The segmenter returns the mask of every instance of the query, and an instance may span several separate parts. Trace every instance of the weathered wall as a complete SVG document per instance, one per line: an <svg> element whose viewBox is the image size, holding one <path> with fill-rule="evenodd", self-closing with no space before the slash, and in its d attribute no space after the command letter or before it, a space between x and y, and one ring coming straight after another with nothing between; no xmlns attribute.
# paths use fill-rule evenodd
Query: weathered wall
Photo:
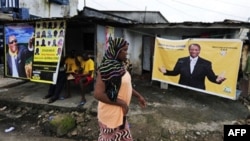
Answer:
<svg viewBox="0 0 250 141"><path fill-rule="evenodd" d="M124 34L125 38L129 43L128 57L130 60L132 64L133 70L131 71L135 74L141 74L142 70L142 34L135 32L134 32L130 30L125 30Z"/></svg>
<svg viewBox="0 0 250 141"><path fill-rule="evenodd" d="M49 3L48 0L23 0L19 2L19 7L22 8L28 8L30 13L30 14L45 18L56 17L65 17L77 15L78 0L72 0L68 1L71 3L68 5L61 5L53 3Z"/></svg>

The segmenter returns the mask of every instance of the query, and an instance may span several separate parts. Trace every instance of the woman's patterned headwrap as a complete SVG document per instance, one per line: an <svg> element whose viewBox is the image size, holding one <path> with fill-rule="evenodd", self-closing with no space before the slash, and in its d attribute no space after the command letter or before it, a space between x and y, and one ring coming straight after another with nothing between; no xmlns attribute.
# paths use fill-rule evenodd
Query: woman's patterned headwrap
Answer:
<svg viewBox="0 0 250 141"><path fill-rule="evenodd" d="M111 101L116 101L120 87L121 83L121 78L125 73L126 71L122 62L117 58L120 51L123 47L129 43L122 38L115 38L113 41L112 38L109 42L110 46L109 47L106 51L100 66L99 69L101 76L102 79L105 83L106 88L106 92L108 96Z"/></svg>

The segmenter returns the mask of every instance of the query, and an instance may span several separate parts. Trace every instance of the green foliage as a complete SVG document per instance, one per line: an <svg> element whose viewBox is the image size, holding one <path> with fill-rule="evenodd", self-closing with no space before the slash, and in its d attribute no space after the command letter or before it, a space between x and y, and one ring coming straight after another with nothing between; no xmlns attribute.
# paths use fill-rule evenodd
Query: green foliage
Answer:
<svg viewBox="0 0 250 141"><path fill-rule="evenodd" d="M68 133L68 131L72 130L76 125L76 121L75 120L71 115L67 114L63 115L64 114L62 114L54 116L50 122L50 123L56 130L58 136L60 136L64 135Z"/></svg>

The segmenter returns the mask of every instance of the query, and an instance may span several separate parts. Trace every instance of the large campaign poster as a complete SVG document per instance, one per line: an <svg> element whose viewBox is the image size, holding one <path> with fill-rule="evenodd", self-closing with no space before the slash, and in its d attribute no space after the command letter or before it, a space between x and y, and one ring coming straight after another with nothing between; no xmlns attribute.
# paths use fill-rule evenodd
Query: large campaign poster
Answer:
<svg viewBox="0 0 250 141"><path fill-rule="evenodd" d="M64 45L65 30L66 24L65 20L57 20L53 21L40 21L35 23L35 44L34 53L33 66L32 77L31 81L41 82L46 83L55 84L57 79L59 64L61 58Z"/></svg>
<svg viewBox="0 0 250 141"><path fill-rule="evenodd" d="M32 68L32 64L34 48L34 25L31 23L18 23L14 24L11 24L5 25L4 29L5 47L5 74L8 78L9 77L24 79L29 79L31 78Z"/></svg>
<svg viewBox="0 0 250 141"><path fill-rule="evenodd" d="M155 43L155 48L153 66L153 70L152 79L163 82L189 89L206 93L226 98L235 100L237 97L236 93L237 93L236 87L242 46L242 41L237 39L197 39L175 40L171 40L160 38L156 38ZM195 54L199 55L197 59L190 59L190 55ZM190 45L195 50L189 50ZM197 62L193 65L192 61ZM199 51L197 46L200 47Z"/></svg>

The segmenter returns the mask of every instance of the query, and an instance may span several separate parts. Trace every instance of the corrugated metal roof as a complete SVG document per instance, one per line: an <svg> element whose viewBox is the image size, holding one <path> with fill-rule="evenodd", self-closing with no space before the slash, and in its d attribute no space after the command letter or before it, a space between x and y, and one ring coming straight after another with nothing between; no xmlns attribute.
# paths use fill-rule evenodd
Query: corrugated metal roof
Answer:
<svg viewBox="0 0 250 141"><path fill-rule="evenodd" d="M21 22L37 21L59 20L65 19L72 22L85 23L89 23L102 24L114 26L128 27L143 28L250 28L250 23L248 22L232 20L227 19L223 21L215 22L196 22L188 21L177 23L162 23L163 21L167 21L161 14L155 11L148 12L147 15L150 16L150 14L155 15L157 15L162 18L162 22L155 22L151 23L152 21L150 22L153 18L146 22L142 22L139 20L134 19L136 16L141 15L143 16L143 11L101 11L87 7L83 7L85 8L81 11L78 11L78 15L75 16L70 18L38 18L26 20L20 20L8 21L9 22L23 21ZM127 15L132 15L130 16L125 16Z"/></svg>
<svg viewBox="0 0 250 141"><path fill-rule="evenodd" d="M154 11L147 11L147 15L146 19L141 18L139 17L143 17L144 11L102 11L94 9L88 7L84 7L84 10L80 11L78 15L78 17L84 17L93 18L90 20L97 21L102 21L102 25L104 23L113 24L117 24L135 27L149 27L156 28L154 27L161 28L212 28L240 28L244 27L248 28L250 27L250 23L248 22L232 20L227 19L223 21L211 22L197 22L187 21L176 23L171 23L166 20L161 14L160 12ZM154 18L147 18L156 16L157 14L161 20L158 20L161 22L155 21L153 22ZM147 22L143 22L144 19Z"/></svg>
<svg viewBox="0 0 250 141"><path fill-rule="evenodd" d="M86 7L84 7L82 11L78 11L78 15L75 17L79 17L79 15L82 19L84 17L93 18L93 20L103 19L101 20L108 22L113 22L126 24L143 23L168 23L168 22L165 18L160 12L156 11L111 11L97 10L92 8Z"/></svg>
<svg viewBox="0 0 250 141"><path fill-rule="evenodd" d="M133 20L123 17L115 15L105 12L94 9L87 7L83 7L85 8L82 11L78 11L78 15L73 17L74 18L81 18L92 19L94 21L98 21L102 20L103 22L112 23L119 23L126 24L137 23L137 21Z"/></svg>
<svg viewBox="0 0 250 141"><path fill-rule="evenodd" d="M157 27L158 28L250 28L250 23L248 22L233 22L223 21L221 22L210 22L212 23L204 22L189 22L171 23L159 23L151 24L143 23L145 24L137 23L130 26L136 27L153 28Z"/></svg>
<svg viewBox="0 0 250 141"><path fill-rule="evenodd" d="M111 14L119 16L128 18L136 21L140 23L168 23L167 19L165 19L165 17L158 11L102 11L104 12L111 13Z"/></svg>

